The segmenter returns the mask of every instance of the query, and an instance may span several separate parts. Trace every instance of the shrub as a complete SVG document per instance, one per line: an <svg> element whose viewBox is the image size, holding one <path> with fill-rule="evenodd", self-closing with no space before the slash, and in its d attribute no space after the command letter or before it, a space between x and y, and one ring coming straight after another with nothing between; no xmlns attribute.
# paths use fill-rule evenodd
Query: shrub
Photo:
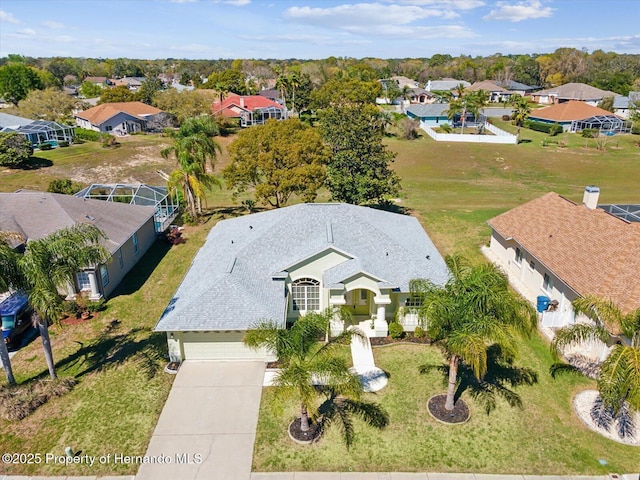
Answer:
<svg viewBox="0 0 640 480"><path fill-rule="evenodd" d="M75 134L76 138L84 140L95 141L100 141L101 137L100 132L77 127L75 129Z"/></svg>
<svg viewBox="0 0 640 480"><path fill-rule="evenodd" d="M60 141L59 143L58 141L58 146L61 147L68 147L70 145L68 141Z"/></svg>
<svg viewBox="0 0 640 480"><path fill-rule="evenodd" d="M404 331L403 327L400 323L396 322L391 322L389 325L389 335L394 339L400 339L403 335Z"/></svg>
<svg viewBox="0 0 640 480"><path fill-rule="evenodd" d="M53 145L49 143L40 143L37 148L42 151L49 150L53 149Z"/></svg>
<svg viewBox="0 0 640 480"><path fill-rule="evenodd" d="M16 132L0 132L0 165L5 165L9 166L18 165L27 160L33 153L33 148L30 142L22 135Z"/></svg>
<svg viewBox="0 0 640 480"><path fill-rule="evenodd" d="M502 120L505 121L509 121L511 120L511 116L509 115L502 115Z"/></svg>
<svg viewBox="0 0 640 480"><path fill-rule="evenodd" d="M426 331L420 326L416 326L414 333L414 337L417 338L421 339L426 337Z"/></svg>
<svg viewBox="0 0 640 480"><path fill-rule="evenodd" d="M55 193L59 193L68 195L72 195L81 190L83 186L79 183L75 182L68 178L62 179L55 179L50 182L47 189L47 192Z"/></svg>
<svg viewBox="0 0 640 480"><path fill-rule="evenodd" d="M543 122L539 122L530 120L524 122L524 127L535 131L539 131L554 136L562 132L563 130L562 126L556 123L552 124L547 123Z"/></svg>
<svg viewBox="0 0 640 480"><path fill-rule="evenodd" d="M100 134L102 145L105 148L115 147L119 145L119 144L116 139L116 138L109 134Z"/></svg>
<svg viewBox="0 0 640 480"><path fill-rule="evenodd" d="M640 135L640 122L634 122L632 126L631 133L636 135Z"/></svg>
<svg viewBox="0 0 640 480"><path fill-rule="evenodd" d="M599 133L597 129L583 129L581 133L582 137L585 138L595 138L597 137Z"/></svg>

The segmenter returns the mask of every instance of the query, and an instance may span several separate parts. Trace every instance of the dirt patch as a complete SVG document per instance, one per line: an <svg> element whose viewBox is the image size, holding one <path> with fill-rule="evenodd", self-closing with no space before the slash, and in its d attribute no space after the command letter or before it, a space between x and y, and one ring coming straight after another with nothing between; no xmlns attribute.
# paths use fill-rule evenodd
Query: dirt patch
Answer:
<svg viewBox="0 0 640 480"><path fill-rule="evenodd" d="M440 394L430 398L427 404L428 411L435 419L441 422L449 424L457 424L466 422L470 416L469 409L464 400L459 399L455 402L453 410L448 410L445 408L446 400L446 394Z"/></svg>

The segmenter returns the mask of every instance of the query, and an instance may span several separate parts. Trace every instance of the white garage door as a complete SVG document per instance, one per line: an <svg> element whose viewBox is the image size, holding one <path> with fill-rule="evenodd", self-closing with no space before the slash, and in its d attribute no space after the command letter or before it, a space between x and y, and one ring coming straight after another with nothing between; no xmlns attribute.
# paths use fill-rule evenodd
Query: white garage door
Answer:
<svg viewBox="0 0 640 480"><path fill-rule="evenodd" d="M182 335L183 349L185 360L208 360L231 359L243 360L247 359L256 360L254 359L266 360L267 356L265 350L254 350L245 346L242 341L244 334L243 332L184 332Z"/></svg>

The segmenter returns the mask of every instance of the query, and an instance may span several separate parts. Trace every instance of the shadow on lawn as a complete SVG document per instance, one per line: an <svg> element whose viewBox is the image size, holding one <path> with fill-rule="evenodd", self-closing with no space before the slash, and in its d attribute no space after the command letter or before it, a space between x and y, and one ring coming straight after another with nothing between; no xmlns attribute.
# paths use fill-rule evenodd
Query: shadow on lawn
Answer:
<svg viewBox="0 0 640 480"><path fill-rule="evenodd" d="M18 170L37 170L39 169L53 166L53 162L50 160L45 158L33 156L17 165L10 167L10 168Z"/></svg>
<svg viewBox="0 0 640 480"><path fill-rule="evenodd" d="M75 368L80 370L75 374L75 378L80 378L85 375L122 364L131 358L149 379L153 378L159 369L166 350L166 343L164 335L151 333L148 329L137 328L123 332L118 332L120 322L114 319L99 337L89 343L77 342L81 348L56 364L56 368ZM140 339L135 339L140 334L145 335Z"/></svg>
<svg viewBox="0 0 640 480"><path fill-rule="evenodd" d="M538 375L534 370L524 367L518 367L505 360L499 346L493 345L487 350L487 373L480 381L476 378L472 370L467 364L460 362L458 373L458 386L455 393L455 402L466 390L472 398L483 404L486 413L490 414L495 408L498 397L502 398L512 407L523 408L521 396L511 388L525 385L532 386L538 382ZM441 365L422 365L419 372L424 373L435 369L442 373L444 385L448 384L449 363Z"/></svg>
<svg viewBox="0 0 640 480"><path fill-rule="evenodd" d="M166 241L159 239L152 245L142 258L123 279L110 296L111 299L121 295L128 295L137 291L142 287L162 260L172 247Z"/></svg>

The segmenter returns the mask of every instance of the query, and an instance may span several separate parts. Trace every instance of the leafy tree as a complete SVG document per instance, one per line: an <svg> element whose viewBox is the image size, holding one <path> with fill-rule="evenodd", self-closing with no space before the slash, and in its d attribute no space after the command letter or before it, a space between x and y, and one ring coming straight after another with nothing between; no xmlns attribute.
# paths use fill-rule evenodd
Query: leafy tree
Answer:
<svg viewBox="0 0 640 480"><path fill-rule="evenodd" d="M161 80L156 76L148 76L142 84L139 90L136 92L135 96L137 100L149 105L153 104L153 99L155 95L163 89L163 85Z"/></svg>
<svg viewBox="0 0 640 480"><path fill-rule="evenodd" d="M330 318L341 313L333 308L320 313L313 312L298 318L291 328L285 329L276 321L261 321L246 333L244 340L245 344L253 348L266 348L276 353L279 360L284 364L274 380L278 395L296 399L300 406L300 425L303 432L309 431L311 423L320 425L320 432L324 431L329 425L337 423L341 424L345 442L349 447L353 440L353 427L351 419L355 414L371 425L382 428L388 424L388 416L382 408L375 404L361 401L362 387L360 380L349 372L349 366L342 356L336 354L336 347L346 344L350 341L362 341L357 330L348 330L324 343L319 341L329 329ZM326 393L326 400L318 406L319 393ZM318 378L322 379L323 387L314 386Z"/></svg>
<svg viewBox="0 0 640 480"><path fill-rule="evenodd" d="M606 96L599 102L597 106L600 108L609 112L613 112L614 98L613 96Z"/></svg>
<svg viewBox="0 0 640 480"><path fill-rule="evenodd" d="M0 165L11 166L19 165L32 156L33 152L33 148L29 141L22 135L16 132L4 132L0 134Z"/></svg>
<svg viewBox="0 0 640 480"><path fill-rule="evenodd" d="M84 267L105 263L110 256L101 243L105 237L95 225L81 223L55 232L41 239L29 241L23 255L12 254L5 248L0 249L0 265L10 265L8 276L4 269L0 272L0 286L7 285L11 288L28 294L29 303L33 310L32 322L39 331L50 376L55 379L56 375L48 329L50 321L57 321L63 309L63 299L57 290L74 283L74 275Z"/></svg>
<svg viewBox="0 0 640 480"><path fill-rule="evenodd" d="M322 136L331 149L331 157L327 165L327 185L335 200L355 204L385 201L387 197L397 195L400 187L398 175L389 168L396 154L387 151L382 141L384 134L384 123L380 112L374 105L344 104L322 110L319 114Z"/></svg>
<svg viewBox="0 0 640 480"><path fill-rule="evenodd" d="M517 355L517 340L520 335L529 335L535 330L537 322L536 313L530 304L510 290L507 278L498 268L491 264L484 264L473 267L459 257L450 256L445 259L452 274L451 279L442 287L433 285L429 280L414 279L410 284L412 294L421 299L422 303L419 313L421 319L424 323L428 336L436 343L442 347L449 362L449 378L445 408L450 411L454 409L454 397L458 380L458 371L461 360L469 366L478 380L482 380L487 370L487 352L489 347L493 345L499 346L502 358L510 363Z"/></svg>
<svg viewBox="0 0 640 480"><path fill-rule="evenodd" d="M517 126L523 126L524 122L528 117L531 111L530 105L527 99L518 94L512 95L509 103L514 107L512 117L515 122Z"/></svg>
<svg viewBox="0 0 640 480"><path fill-rule="evenodd" d="M215 88L217 91L232 92L239 95L243 95L246 93L245 76L241 71L233 69L229 69L221 72L214 72L208 77L208 81L203 85L207 88Z"/></svg>
<svg viewBox="0 0 640 480"><path fill-rule="evenodd" d="M476 118L479 116L482 110L488 104L488 92L481 90L465 93L464 90L460 90L461 85L457 87L458 91L457 98L450 101L447 115L450 121L459 116L461 120L461 134L464 134L464 127L467 115L470 113Z"/></svg>
<svg viewBox="0 0 640 480"><path fill-rule="evenodd" d="M610 331L618 331L629 340L630 343L616 342L610 354L602 363L598 379L599 401L591 411L595 421L608 429L613 420L618 420L618 429L621 436L633 435L634 430L633 413L640 412L640 308L625 314L611 301L593 296L586 296L573 301L573 307L576 315L584 314L591 319L593 323L578 323L562 328L557 331L551 346L553 353L560 353L568 346L597 341L607 344L611 341ZM552 375L558 370L558 365L553 365Z"/></svg>
<svg viewBox="0 0 640 480"><path fill-rule="evenodd" d="M30 91L42 88L42 83L40 78L34 69L26 66L21 63L11 63L0 67L0 94L5 100L9 101L15 105L21 100L25 98Z"/></svg>
<svg viewBox="0 0 640 480"><path fill-rule="evenodd" d="M76 193L82 189L82 184L75 182L68 178L62 179L55 179L50 182L47 189L47 192L55 193L59 193L68 195L72 195Z"/></svg>
<svg viewBox="0 0 640 480"><path fill-rule="evenodd" d="M86 98L95 98L100 96L103 92L103 88L98 85L91 82L83 81L80 87L80 94Z"/></svg>
<svg viewBox="0 0 640 480"><path fill-rule="evenodd" d="M76 59L70 58L57 57L52 59L46 67L46 70L52 74L58 81L60 85L64 84L64 78L68 75L73 75L77 77L81 74L81 69Z"/></svg>
<svg viewBox="0 0 640 480"><path fill-rule="evenodd" d="M213 99L213 92L206 90L179 91L174 88L170 88L156 93L153 98L153 104L157 107L166 112L170 113L176 117L179 123L183 122L188 118L211 113L211 107Z"/></svg>
<svg viewBox="0 0 640 480"><path fill-rule="evenodd" d="M103 89L98 104L108 103L129 102L134 101L136 97L135 93L130 91L128 87L123 85Z"/></svg>
<svg viewBox="0 0 640 480"><path fill-rule="evenodd" d="M229 188L234 189L235 193L243 192L250 188L255 190L256 200L261 201L277 208L285 206L292 195L300 195L304 201L313 201L325 180L325 164L328 158L328 151L317 131L295 118L282 121L270 120L263 125L255 126L241 131L229 148L232 163L224 169L223 174Z"/></svg>
<svg viewBox="0 0 640 480"><path fill-rule="evenodd" d="M20 101L17 109L19 115L27 118L40 119L52 121L62 121L69 122L72 118L72 113L78 102L72 97L55 88L48 88L44 90L34 90L29 93L26 98Z"/></svg>
<svg viewBox="0 0 640 480"><path fill-rule="evenodd" d="M382 88L379 82L366 82L353 79L332 79L325 83L320 89L314 90L311 94L311 108L317 109L321 109L346 103L355 104L375 104L375 100L382 95Z"/></svg>
<svg viewBox="0 0 640 480"><path fill-rule="evenodd" d="M219 131L212 116L188 118L181 126L177 132L173 133L174 144L162 150L161 154L165 159L173 155L176 159L179 167L171 173L168 183L170 189L175 188L180 189L186 202L191 218L196 219L201 211L201 203L205 198L205 191L219 185L219 181L214 175L207 172L207 161L209 162L213 171L217 154L221 150L220 146L213 138Z"/></svg>

